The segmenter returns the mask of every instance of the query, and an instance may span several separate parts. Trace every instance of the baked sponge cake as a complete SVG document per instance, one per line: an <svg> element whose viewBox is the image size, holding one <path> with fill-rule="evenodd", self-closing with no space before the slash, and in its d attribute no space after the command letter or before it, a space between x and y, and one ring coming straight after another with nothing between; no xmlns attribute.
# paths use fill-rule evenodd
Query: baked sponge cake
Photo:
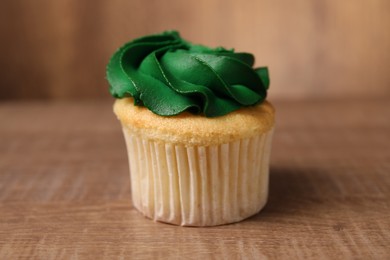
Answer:
<svg viewBox="0 0 390 260"><path fill-rule="evenodd" d="M269 163L272 135L274 128L274 107L265 99L269 83L267 68L253 69L254 57L247 53L239 53L219 47L214 49L199 45L195 45L183 40L177 32L171 31L159 34L143 37L127 43L114 54L107 67L107 78L110 84L110 92L115 98L114 111L121 123L126 142L129 160L132 198L134 207L147 217L154 220L184 226L211 226L237 222L249 217L260 211L266 203L268 194Z"/></svg>

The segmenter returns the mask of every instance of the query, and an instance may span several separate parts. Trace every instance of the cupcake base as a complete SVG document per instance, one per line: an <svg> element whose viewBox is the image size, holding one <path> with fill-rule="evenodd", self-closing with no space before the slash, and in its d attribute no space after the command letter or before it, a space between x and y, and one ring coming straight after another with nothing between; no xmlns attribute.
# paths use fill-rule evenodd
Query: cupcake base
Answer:
<svg viewBox="0 0 390 260"><path fill-rule="evenodd" d="M269 162L273 129L250 138L241 139L233 142L218 145L204 146L187 146L183 144L164 143L159 141L145 139L124 126L123 130L128 150L133 206L147 217L157 221L184 226L212 226L226 224L240 221L257 213L265 206L268 196Z"/></svg>

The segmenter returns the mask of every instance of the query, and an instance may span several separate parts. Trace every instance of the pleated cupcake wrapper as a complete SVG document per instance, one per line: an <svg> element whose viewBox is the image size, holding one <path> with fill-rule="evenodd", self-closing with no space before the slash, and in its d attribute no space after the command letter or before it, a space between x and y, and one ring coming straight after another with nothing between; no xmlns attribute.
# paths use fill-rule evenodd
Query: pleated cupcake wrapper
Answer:
<svg viewBox="0 0 390 260"><path fill-rule="evenodd" d="M123 129L126 141L129 157L132 196L133 204L138 210L148 217L154 220L185 226L210 226L236 222L258 213L264 206L268 195L269 161L273 129L268 132L254 137L216 146L193 146L189 147L179 144L171 144L148 140L134 134L125 127Z"/></svg>

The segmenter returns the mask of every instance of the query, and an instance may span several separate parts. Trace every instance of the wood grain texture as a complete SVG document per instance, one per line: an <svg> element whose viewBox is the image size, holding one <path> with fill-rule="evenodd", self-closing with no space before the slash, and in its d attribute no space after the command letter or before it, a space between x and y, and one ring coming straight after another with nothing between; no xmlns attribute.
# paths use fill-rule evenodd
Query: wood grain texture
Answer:
<svg viewBox="0 0 390 260"><path fill-rule="evenodd" d="M330 0L317 1L301 0L292 1L272 0L259 1L209 0L170 1L139 0L117 0L109 1L97 0L92 3L74 0L37 0L33 1L0 1L0 48L2 55L0 62L0 99L36 98L55 99L90 98L109 97L105 78L105 67L111 54L125 42L136 37L169 29L179 29L184 37L194 42L214 46L221 46L254 53L257 58L257 66L269 65L271 76L271 97L358 97L390 95L390 2L386 0L357 1L353 0L340 1Z"/></svg>
<svg viewBox="0 0 390 260"><path fill-rule="evenodd" d="M388 259L390 255L390 141L389 137L390 127L388 99L340 101L323 100L294 102L290 101L273 102L277 109L277 122L271 162L270 197L266 208L259 214L241 223L209 228L186 228L153 222L143 217L131 206L128 167L124 140L118 123L111 110L111 102L30 102L0 103L0 259L201 259Z"/></svg>

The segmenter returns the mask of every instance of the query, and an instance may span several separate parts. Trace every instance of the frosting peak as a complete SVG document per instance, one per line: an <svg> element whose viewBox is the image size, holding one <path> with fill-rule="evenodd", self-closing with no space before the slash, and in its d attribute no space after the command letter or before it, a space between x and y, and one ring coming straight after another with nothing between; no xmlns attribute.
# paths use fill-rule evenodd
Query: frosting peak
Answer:
<svg viewBox="0 0 390 260"><path fill-rule="evenodd" d="M107 67L107 79L110 85L110 93L116 98L133 97L136 105L144 105L153 112L162 116L171 116L186 111L203 114L207 117L213 117L225 115L244 106L255 105L265 100L269 83L268 71L267 67L253 69L254 59L253 55L248 53L236 53L221 47L211 48L201 45L192 44L182 39L177 31L168 31L163 33L142 37L127 43L116 51L111 58Z"/></svg>

